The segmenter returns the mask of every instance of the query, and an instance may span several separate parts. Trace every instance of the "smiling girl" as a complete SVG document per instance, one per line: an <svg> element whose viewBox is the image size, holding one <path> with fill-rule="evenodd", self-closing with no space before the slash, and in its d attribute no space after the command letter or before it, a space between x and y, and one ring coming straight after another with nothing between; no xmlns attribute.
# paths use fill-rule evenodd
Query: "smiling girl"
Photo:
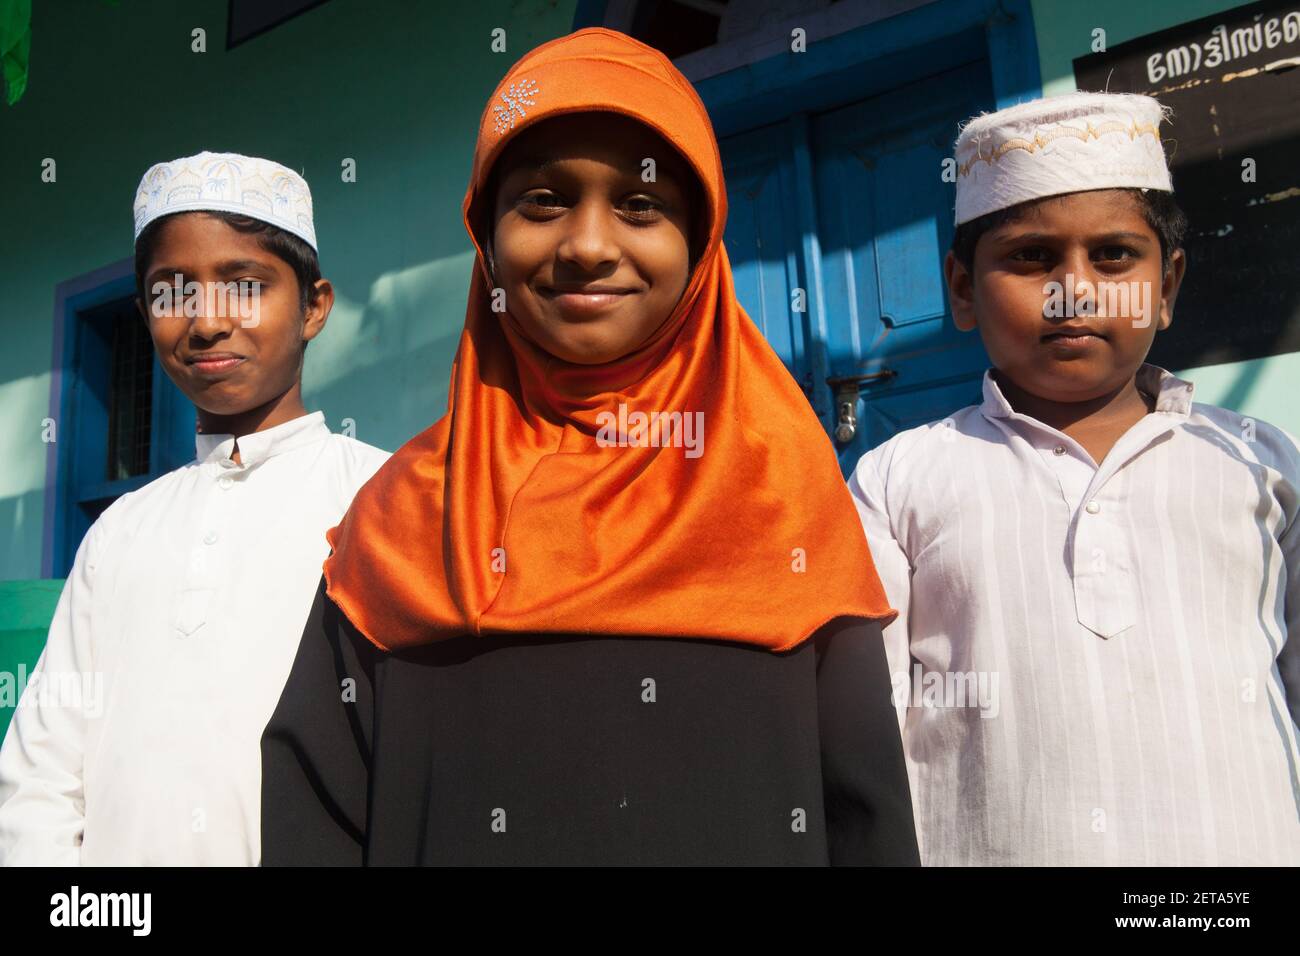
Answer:
<svg viewBox="0 0 1300 956"><path fill-rule="evenodd" d="M689 84L662 54L614 31L590 28L541 46L513 66L482 118L463 218L478 253L446 416L406 445L364 490L330 539L333 549L288 687L264 736L264 863L914 863L918 857L879 624L893 614L884 598L829 444L804 396L737 302L723 244L726 200L718 148L705 110ZM671 443L597 438L618 410L707 423L708 444L694 457Z"/></svg>

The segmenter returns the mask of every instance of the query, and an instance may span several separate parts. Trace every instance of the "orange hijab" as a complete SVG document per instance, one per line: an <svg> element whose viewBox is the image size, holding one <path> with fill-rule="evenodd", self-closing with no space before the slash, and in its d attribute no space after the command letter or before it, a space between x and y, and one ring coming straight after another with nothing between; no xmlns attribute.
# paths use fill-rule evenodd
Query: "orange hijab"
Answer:
<svg viewBox="0 0 1300 956"><path fill-rule="evenodd" d="M719 150L706 110L689 83L663 54L621 33L592 27L546 43L521 58L498 85L481 120L463 219L478 252L462 336L452 371L447 415L399 449L360 491L341 523L326 535L334 551L323 565L329 596L370 641L389 652L467 634L552 633L718 639L787 651L838 615L893 619L828 438L796 383L737 301L722 239L727 207ZM532 343L509 313L493 313L482 238L474 232L495 199L482 193L493 163L512 136L546 118L577 111L613 111L647 124L687 159L704 188L709 240L674 312L642 348L610 364L586 367L561 361ZM694 457L633 432L629 448L599 444L596 435L622 403L629 411L703 413L703 453Z"/></svg>

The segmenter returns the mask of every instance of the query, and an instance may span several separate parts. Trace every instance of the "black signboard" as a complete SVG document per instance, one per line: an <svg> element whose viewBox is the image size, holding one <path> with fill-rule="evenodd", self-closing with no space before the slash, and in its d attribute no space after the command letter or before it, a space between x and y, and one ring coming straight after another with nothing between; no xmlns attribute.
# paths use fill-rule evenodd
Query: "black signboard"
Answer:
<svg viewBox="0 0 1300 956"><path fill-rule="evenodd" d="M1151 94L1173 110L1173 117L1161 130L1171 162L1176 198L1189 216L1188 271L1176 308L1174 327L1158 336L1150 360L1167 368L1189 368L1300 350L1300 1L1255 3L1143 37L1073 61L1079 89Z"/></svg>

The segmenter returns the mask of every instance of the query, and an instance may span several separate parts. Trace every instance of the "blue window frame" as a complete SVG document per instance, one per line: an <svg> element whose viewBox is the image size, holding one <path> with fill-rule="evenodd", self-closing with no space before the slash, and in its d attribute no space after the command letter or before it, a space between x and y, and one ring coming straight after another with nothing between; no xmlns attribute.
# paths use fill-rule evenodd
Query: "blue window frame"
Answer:
<svg viewBox="0 0 1300 956"><path fill-rule="evenodd" d="M44 577L66 577L81 540L92 523L116 498L193 459L195 424L194 408L167 377L153 355L144 321L136 309L133 261L129 259L58 285L56 292L50 414L57 427L47 460L43 569Z"/></svg>

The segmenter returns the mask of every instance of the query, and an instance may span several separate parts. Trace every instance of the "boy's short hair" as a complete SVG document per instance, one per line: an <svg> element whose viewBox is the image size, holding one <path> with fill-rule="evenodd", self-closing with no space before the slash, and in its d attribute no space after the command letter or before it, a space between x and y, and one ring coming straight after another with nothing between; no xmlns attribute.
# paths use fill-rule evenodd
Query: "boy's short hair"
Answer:
<svg viewBox="0 0 1300 956"><path fill-rule="evenodd" d="M200 214L214 217L239 232L256 235L260 246L286 263L293 270L298 282L300 310L304 312L309 304L315 300L317 292L315 285L322 277L316 251L302 238L275 225L254 217L223 211L204 211ZM137 293L141 301L147 303L145 276L154 254L162 226L176 216L195 214L191 212L177 212L153 220L141 232L135 243L135 269Z"/></svg>
<svg viewBox="0 0 1300 956"><path fill-rule="evenodd" d="M1182 247L1188 223L1187 217L1175 200L1174 193L1151 189L1130 188L1119 190L1130 194L1135 200L1144 219L1160 239L1162 274L1168 270L1173 253ZM954 232L951 249L956 258L968 271L973 273L976 244L983 234L1006 223L1018 220L1034 205L1045 200L1037 199L989 213L957 226Z"/></svg>

